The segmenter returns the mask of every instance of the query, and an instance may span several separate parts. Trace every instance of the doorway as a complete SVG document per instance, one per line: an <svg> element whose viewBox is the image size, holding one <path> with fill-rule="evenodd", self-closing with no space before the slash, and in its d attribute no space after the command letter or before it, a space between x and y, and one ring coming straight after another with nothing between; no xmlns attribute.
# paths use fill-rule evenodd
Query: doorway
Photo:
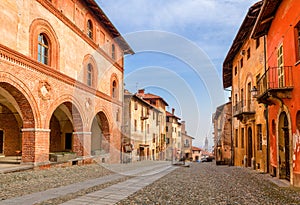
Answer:
<svg viewBox="0 0 300 205"><path fill-rule="evenodd" d="M282 112L279 119L278 139L279 161L279 177L285 179L290 180L290 142L289 129L289 125L287 116L285 112Z"/></svg>
<svg viewBox="0 0 300 205"><path fill-rule="evenodd" d="M4 134L3 130L0 130L0 154L3 154L4 138Z"/></svg>
<svg viewBox="0 0 300 205"><path fill-rule="evenodd" d="M65 133L65 150L72 150L72 133Z"/></svg>
<svg viewBox="0 0 300 205"><path fill-rule="evenodd" d="M247 166L250 167L251 167L251 163L253 155L252 148L252 129L250 126L248 129L248 160L247 164L248 162Z"/></svg>

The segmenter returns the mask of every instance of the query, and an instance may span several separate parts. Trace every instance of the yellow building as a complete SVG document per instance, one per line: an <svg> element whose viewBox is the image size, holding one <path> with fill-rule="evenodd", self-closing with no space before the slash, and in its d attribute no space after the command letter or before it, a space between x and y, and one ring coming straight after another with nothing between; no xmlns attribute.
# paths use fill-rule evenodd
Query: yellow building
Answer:
<svg viewBox="0 0 300 205"><path fill-rule="evenodd" d="M257 82L263 74L265 66L264 43L264 39L260 38L256 40L252 39L250 35L255 23L262 5L262 2L258 2L251 7L248 12L236 36L223 64L223 82L224 88L232 87L231 93L232 101L232 113L233 117L232 122L232 129L234 148L234 165L249 167L265 172L267 168L267 159L266 126L266 121L264 116L265 108L263 104L258 104L253 96L255 89L256 91Z"/></svg>

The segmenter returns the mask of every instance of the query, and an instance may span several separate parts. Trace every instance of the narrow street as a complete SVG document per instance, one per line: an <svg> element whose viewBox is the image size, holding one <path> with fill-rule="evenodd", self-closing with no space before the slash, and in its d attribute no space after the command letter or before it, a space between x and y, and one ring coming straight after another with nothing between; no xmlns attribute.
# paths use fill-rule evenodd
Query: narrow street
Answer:
<svg viewBox="0 0 300 205"><path fill-rule="evenodd" d="M300 204L300 189L293 188L289 187L288 183L271 177L267 174L263 174L246 168L223 166L216 166L214 162L200 163L191 163L189 167L171 166L169 162L157 162L149 161L133 164L121 165L117 167L109 166L110 171L98 165L80 166L74 166L65 171L61 168L57 169L2 174L1 179L1 188L0 192L2 199L1 204L95 204L202 204ZM10 180L18 178L20 184L11 184ZM81 182L74 183L73 179L77 177ZM7 193L12 193L13 188L15 196L8 196ZM67 184L59 184L59 181L70 182ZM24 189L23 183L27 184L28 189Z"/></svg>

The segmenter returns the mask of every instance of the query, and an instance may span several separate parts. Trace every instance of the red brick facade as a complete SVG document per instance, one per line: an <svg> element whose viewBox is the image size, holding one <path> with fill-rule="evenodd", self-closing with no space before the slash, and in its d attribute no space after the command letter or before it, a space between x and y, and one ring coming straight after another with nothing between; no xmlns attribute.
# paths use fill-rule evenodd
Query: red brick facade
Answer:
<svg viewBox="0 0 300 205"><path fill-rule="evenodd" d="M79 158L86 158L91 156L91 143L94 135L92 131L92 123L95 116L100 116L96 125L100 127L105 144L105 156L101 155L107 161L118 162L120 158L121 124L121 118L116 120L116 112L122 117L122 97L112 97L112 83L110 79L114 79L116 96L121 96L123 88L123 55L133 52L104 14L100 15L102 11L93 1L53 1L38 0L34 1L24 1L21 6L15 1L5 1L0 6L1 31L0 46L0 127L4 134L3 153L0 154L7 156L14 155L18 149L22 151L22 163L31 163L38 165L49 163L49 152L71 151L76 153ZM92 37L87 36L86 20L91 20L93 26ZM42 51L39 35L44 35L47 52ZM86 66L91 63L92 68L89 73ZM42 56L48 59L44 62L38 59ZM115 48L114 55L110 52L113 44ZM121 38L115 42L114 38Z"/></svg>

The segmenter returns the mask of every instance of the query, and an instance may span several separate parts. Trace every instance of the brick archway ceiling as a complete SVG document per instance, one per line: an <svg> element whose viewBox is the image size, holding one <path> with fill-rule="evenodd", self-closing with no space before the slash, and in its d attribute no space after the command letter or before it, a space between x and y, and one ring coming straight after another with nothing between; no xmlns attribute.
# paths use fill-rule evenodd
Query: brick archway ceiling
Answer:
<svg viewBox="0 0 300 205"><path fill-rule="evenodd" d="M109 134L109 125L108 120L106 116L103 112L99 112L97 115L99 119L100 123L99 121L100 128L102 132L104 135Z"/></svg>
<svg viewBox="0 0 300 205"><path fill-rule="evenodd" d="M78 110L75 105L70 102L66 102L64 103L63 103L68 109L71 114L73 122L74 132L82 132L83 130L83 124L81 116Z"/></svg>
<svg viewBox="0 0 300 205"><path fill-rule="evenodd" d="M28 101L24 95L16 88L13 86L9 84L4 82L0 82L0 87L7 91L10 95L14 98L18 105L23 119L23 128L34 128L35 126L35 124L33 112L31 107ZM13 108L16 109L17 111L17 108Z"/></svg>

